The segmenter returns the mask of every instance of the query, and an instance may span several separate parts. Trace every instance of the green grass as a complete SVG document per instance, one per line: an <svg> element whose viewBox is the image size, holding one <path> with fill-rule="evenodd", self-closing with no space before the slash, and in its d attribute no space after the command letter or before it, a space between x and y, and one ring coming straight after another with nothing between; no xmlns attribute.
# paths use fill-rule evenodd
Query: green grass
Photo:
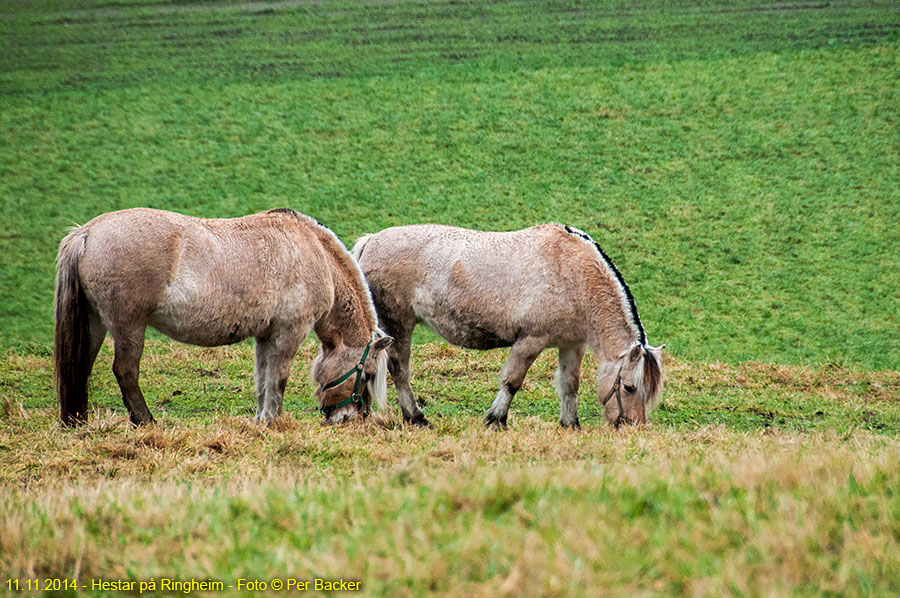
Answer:
<svg viewBox="0 0 900 598"><path fill-rule="evenodd" d="M68 226L107 211L141 205L207 216L234 216L284 205L318 217L351 245L357 236L392 225L431 221L488 229L513 229L549 220L571 223L593 234L618 264L636 297L650 339L686 359L844 365L857 368L900 368L898 242L900 159L898 15L889 3L781 7L767 4L425 3L325 2L317 5L229 6L202 4L11 5L2 21L4 48L0 82L0 204L8 232L0 236L0 322L4 345L34 351L50 342L55 248Z"/></svg>
<svg viewBox="0 0 900 598"><path fill-rule="evenodd" d="M895 2L805 2L357 1L246 3L41 0L0 4L0 457L0 569L11 578L201 579L358 578L366 596L871 596L899 592L900 280L900 18ZM490 433L481 426L506 352L462 352L418 331L413 383L435 428L426 431L402 425L391 389L391 411L366 422L323 428L306 377L315 347L308 341L297 358L285 402L288 416L269 428L254 426L251 344L205 350L151 339L142 364L142 386L159 425L129 429L104 346L91 383L91 420L78 430L61 430L56 423L51 356L55 248L69 227L107 211L145 205L209 217L237 216L283 205L316 216L350 245L359 236L392 225L431 221L485 229L513 229L551 220L574 224L597 238L628 280L652 344L667 343L663 402L644 429L615 432L604 423L596 401L594 357L587 359L579 398L582 432L560 430L552 378L556 355L542 354L513 402L508 432Z"/></svg>
<svg viewBox="0 0 900 598"><path fill-rule="evenodd" d="M77 559L77 544L94 551L84 555L84 569L113 560L114 576L141 581L140 570L156 577L216 579L229 586L239 579L362 579L364 595L404 596L485 594L492 590L505 595L596 596L598 586L649 595L716 594L866 595L897 592L897 546L892 537L898 504L882 497L899 489L883 457L862 469L848 462L863 451L826 456L829 470L815 464L814 443L799 458L776 454L770 464L759 466L751 458L714 455L723 462L723 471L711 477L691 463L666 482L658 479L665 466L647 467L573 465L561 471L548 467L485 471L484 466L448 468L457 474L451 484L418 464L377 475L367 482L352 480L330 484L293 480L213 489L167 485L161 499L136 509L143 487L102 483L86 497L46 496L25 518L19 533L28 553L57 554L60 561ZM769 482L770 477L791 470L799 482L825 481L833 489L822 495L813 487ZM34 541L66 526L77 539L52 545L55 553ZM122 542L134 548L112 559L101 547ZM782 524L793 516L804 520L799 532ZM199 547L186 558L179 552L187 539ZM691 552L686 542L703 545L709 552ZM103 526L83 525L83 520L113 522ZM868 530L869 543L861 542L860 527ZM227 550L210 550L214 542ZM160 529L147 538L147 529Z"/></svg>
<svg viewBox="0 0 900 598"><path fill-rule="evenodd" d="M795 432L830 432L847 435L858 429L891 437L900 436L900 377L896 372L855 372L832 366L809 368L749 362L735 366L718 363L683 362L666 357L664 401L652 417L655 423L668 429L687 431L710 425L722 425L733 431L748 432L776 429ZM252 347L245 343L228 347L205 348L151 341L142 362L141 383L153 414L175 421L226 414L249 419L256 413ZM509 350L486 352L470 351L427 341L413 348L413 385L430 418L482 417L496 394L500 371ZM6 392L8 404L30 409L56 409L52 359L48 356L20 356L10 352L0 366L0 388ZM559 418L559 401L552 383L557 361L554 351L545 351L533 365L512 405L511 420L533 417L552 422ZM319 417L308 370L318 346L308 341L297 355L284 403L285 409L315 419ZM120 392L112 373L112 352L109 340L101 352L91 382L91 401L94 408L124 413ZM596 382L597 360L589 354L583 367L583 381L579 393L579 414L583 425L606 426L598 401ZM396 392L389 387L389 403L396 409Z"/></svg>

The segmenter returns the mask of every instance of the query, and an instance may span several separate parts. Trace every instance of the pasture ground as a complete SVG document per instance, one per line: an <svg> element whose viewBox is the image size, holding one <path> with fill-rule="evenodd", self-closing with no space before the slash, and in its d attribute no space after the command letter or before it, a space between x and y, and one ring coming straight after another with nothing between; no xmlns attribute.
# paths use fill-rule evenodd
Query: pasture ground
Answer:
<svg viewBox="0 0 900 598"><path fill-rule="evenodd" d="M900 373L856 373L832 366L815 369L754 363L735 365L666 361L667 382L664 406L644 429L615 432L601 420L590 379L580 391L582 431L566 431L554 423L558 408L551 382L556 358L548 352L537 361L514 403L510 429L501 433L484 430L480 419L491 398L504 351L480 354L429 342L416 346L417 385L435 427L428 431L401 424L391 388L392 411L347 426L323 427L300 366L286 398L287 417L269 428L253 424L252 349L247 344L209 350L151 342L142 375L158 425L130 430L111 373L111 349L103 349L93 380L94 415L84 428L62 431L46 398L52 394L50 357L8 355L0 367L0 384L6 396L0 410L0 485L3 489L0 558L12 578L221 580L361 579L366 595L585 596L608 595L867 595L896 593L900 576L898 444ZM307 342L297 359L298 366L311 360L316 346ZM585 376L597 366L589 357Z"/></svg>
<svg viewBox="0 0 900 598"><path fill-rule="evenodd" d="M374 596L883 596L900 594L900 342L900 186L900 15L895 2L641 1L398 1L340 0L219 3L141 0L0 2L0 515L0 570L11 579L190 580L354 579ZM509 431L493 434L481 426L505 352L468 353L419 335L413 380L435 429L411 429L390 412L346 427L321 427L306 378L313 342L296 359L282 421L266 429L252 424L251 346L199 349L151 339L142 366L142 383L158 425L129 430L104 347L92 381L92 416L86 427L62 431L56 424L50 355L55 250L67 227L107 211L140 205L220 218L285 206L316 216L346 241L390 225L429 221L488 229L514 229L553 219L580 227L597 238L630 283L652 344L667 343L667 390L648 427L616 433L602 423L595 399L595 360L587 359L580 398L581 432L559 430L552 383L555 355L542 355L513 404ZM77 594L124 596L88 587Z"/></svg>

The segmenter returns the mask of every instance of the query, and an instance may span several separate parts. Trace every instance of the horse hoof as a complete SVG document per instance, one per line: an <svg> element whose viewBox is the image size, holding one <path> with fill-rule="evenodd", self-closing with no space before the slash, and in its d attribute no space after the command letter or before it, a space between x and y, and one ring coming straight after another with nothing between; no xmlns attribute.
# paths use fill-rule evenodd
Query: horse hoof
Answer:
<svg viewBox="0 0 900 598"><path fill-rule="evenodd" d="M278 416L266 415L258 415L253 418L253 422L258 425L265 426L271 426L274 422Z"/></svg>
<svg viewBox="0 0 900 598"><path fill-rule="evenodd" d="M507 430L507 416L505 413L503 416L499 417L489 412L485 417L484 421L486 427L491 428L502 430Z"/></svg>
<svg viewBox="0 0 900 598"><path fill-rule="evenodd" d="M77 413L64 416L61 422L62 426L68 428L74 428L82 425L86 423L88 418L86 413Z"/></svg>
<svg viewBox="0 0 900 598"><path fill-rule="evenodd" d="M580 430L581 428L579 420L577 418L571 422L565 423L561 421L560 423L561 427L568 429L576 430Z"/></svg>
<svg viewBox="0 0 900 598"><path fill-rule="evenodd" d="M430 421L429 422L421 412L415 416L411 418L404 417L404 419L408 424L424 427L431 429L434 428Z"/></svg>

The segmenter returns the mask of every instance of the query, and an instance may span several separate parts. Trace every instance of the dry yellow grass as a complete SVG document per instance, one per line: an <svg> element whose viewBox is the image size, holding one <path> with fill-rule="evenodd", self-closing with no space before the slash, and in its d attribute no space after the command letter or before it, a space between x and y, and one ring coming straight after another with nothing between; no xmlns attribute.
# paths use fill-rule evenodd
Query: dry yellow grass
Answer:
<svg viewBox="0 0 900 598"><path fill-rule="evenodd" d="M703 595L790 595L833 591L848 595L866 595L864 580L883 590L894 588L900 572L898 442L861 432L840 440L834 434L736 433L719 426L682 433L659 429L587 435L561 431L549 423L531 419L507 433L486 432L476 425L432 430L407 429L388 420L329 429L291 419L267 430L227 417L203 426L110 432L117 420L100 418L70 440L69 450L87 455L77 469L58 468L56 458L44 464L46 476L6 482L0 528L0 565L13 576L142 579L152 577L219 579L231 585L239 578L360 578L369 594L475 596L666 594ZM115 467L118 479L105 479Z"/></svg>
<svg viewBox="0 0 900 598"><path fill-rule="evenodd" d="M233 586L238 579L361 579L365 595L395 596L816 595L867 595L900 592L900 446L895 435L898 379L896 372L864 373L755 364L691 364L669 360L665 406L647 427L616 432L594 417L579 431L562 430L555 422L551 354L542 357L520 397L523 407L507 432L484 430L477 397L491 394L502 354L477 355L438 345L417 346L419 379L437 414L431 431L403 425L395 410L344 426L326 428L308 403L302 365L313 351L308 345L297 361L293 410L268 428L251 423L249 414L231 415L247 401L250 358L249 347L202 350L150 343L145 370L149 396L171 397L158 425L132 430L122 410L103 407L118 400L101 363L94 389L99 404L84 427L63 431L46 399L48 359L8 355L0 382L8 392L0 408L0 566L11 578L214 579ZM586 381L583 408L594 391ZM703 416L720 418L717 424L702 424Z"/></svg>

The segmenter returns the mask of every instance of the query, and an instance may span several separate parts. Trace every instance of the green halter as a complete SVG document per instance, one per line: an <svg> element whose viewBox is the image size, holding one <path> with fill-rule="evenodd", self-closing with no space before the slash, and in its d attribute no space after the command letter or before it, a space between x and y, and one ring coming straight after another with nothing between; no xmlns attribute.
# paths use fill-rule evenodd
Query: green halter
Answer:
<svg viewBox="0 0 900 598"><path fill-rule="evenodd" d="M323 386L322 389L325 390L338 386L347 380L355 373L356 377L353 394L346 399L336 404L328 406L322 406L320 410L326 417L334 411L351 403L356 402L362 403L362 397L360 391L360 386L364 369L364 363L369 352L372 339L367 344L360 360L352 369L338 379Z"/></svg>

